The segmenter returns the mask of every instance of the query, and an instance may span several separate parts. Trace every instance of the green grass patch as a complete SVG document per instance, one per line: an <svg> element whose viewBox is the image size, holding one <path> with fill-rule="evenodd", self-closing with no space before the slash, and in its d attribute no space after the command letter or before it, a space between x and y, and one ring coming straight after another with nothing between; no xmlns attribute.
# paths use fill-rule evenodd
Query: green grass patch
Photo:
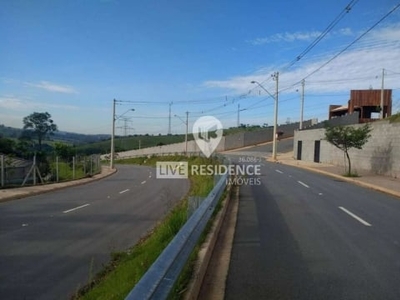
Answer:
<svg viewBox="0 0 400 300"><path fill-rule="evenodd" d="M124 252L113 253L111 262L98 274L97 274L92 282L77 292L74 299L83 299L87 300L92 299L103 299L107 300L116 299L124 299L133 287L140 279L165 248L187 220L187 198L185 198L174 207L162 222L161 222L145 237L129 250ZM117 163L131 163L145 165L155 165L156 161L181 161L185 160L189 162L189 166L192 164L218 164L217 160L200 157L168 156L163 157L146 157L121 160ZM190 176L191 187L188 196L207 196L215 184L213 176ZM182 289L178 288L178 293ZM186 281L188 276L185 274Z"/></svg>
<svg viewBox="0 0 400 300"><path fill-rule="evenodd" d="M168 299L179 300L183 299L186 291L194 272L195 265L197 261L199 251L201 246L205 241L213 225L215 217L222 208L223 201L227 196L229 192L228 190L225 190L223 194L219 200L209 221L206 226L201 236L197 245L194 249L189 258L170 294Z"/></svg>
<svg viewBox="0 0 400 300"><path fill-rule="evenodd" d="M391 124L392 123L400 122L400 112L398 113L397 113L393 115L388 118Z"/></svg>

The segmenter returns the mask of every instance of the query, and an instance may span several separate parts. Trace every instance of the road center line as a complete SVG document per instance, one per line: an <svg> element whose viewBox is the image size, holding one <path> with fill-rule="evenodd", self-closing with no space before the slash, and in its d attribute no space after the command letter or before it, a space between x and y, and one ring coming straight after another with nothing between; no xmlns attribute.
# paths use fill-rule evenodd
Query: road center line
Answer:
<svg viewBox="0 0 400 300"><path fill-rule="evenodd" d="M64 214L80 209L90 205L91 204L85 204L80 206L67 210L63 211Z"/></svg>
<svg viewBox="0 0 400 300"><path fill-rule="evenodd" d="M283 172L279 170L276 169L275 171L281 174L283 174Z"/></svg>
<svg viewBox="0 0 400 300"><path fill-rule="evenodd" d="M299 181L297 182L307 188L309 188L309 186L301 181Z"/></svg>
<svg viewBox="0 0 400 300"><path fill-rule="evenodd" d="M372 225L356 215L345 208L340 206L341 207L337 207L355 219L361 223L366 226L372 226Z"/></svg>
<svg viewBox="0 0 400 300"><path fill-rule="evenodd" d="M146 179L145 181L142 181L141 184L145 184L146 183Z"/></svg>
<svg viewBox="0 0 400 300"><path fill-rule="evenodd" d="M125 189L127 190L120 191L119 194L122 194L129 191L131 189Z"/></svg>

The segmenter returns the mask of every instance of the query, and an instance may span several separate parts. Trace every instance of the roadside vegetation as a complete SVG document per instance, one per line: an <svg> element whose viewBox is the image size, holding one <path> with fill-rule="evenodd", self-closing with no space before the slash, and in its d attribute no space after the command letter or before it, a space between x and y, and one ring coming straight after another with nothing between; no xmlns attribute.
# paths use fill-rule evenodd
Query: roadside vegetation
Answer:
<svg viewBox="0 0 400 300"><path fill-rule="evenodd" d="M358 177L358 173L352 172L352 166L350 157L349 150L353 148L361 150L371 136L370 133L372 129L367 122L364 126L357 128L350 126L331 126L327 125L325 128L325 139L330 143L339 149L343 151L347 159L348 165L347 171L343 176L350 177Z"/></svg>
<svg viewBox="0 0 400 300"><path fill-rule="evenodd" d="M392 123L400 122L400 112L397 113L388 118L391 124Z"/></svg>
<svg viewBox="0 0 400 300"><path fill-rule="evenodd" d="M190 176L190 190L188 195L183 200L176 204L161 222L149 233L144 237L134 246L126 251L112 254L111 261L89 284L77 292L74 299L124 299L133 287L140 279L180 229L185 223L187 219L188 196L207 196L213 187L214 183L213 176L199 176ZM158 161L188 161L189 165L196 164L219 164L216 159L200 157L173 156L159 157L154 156L149 158L144 157L121 160L117 163L146 165L153 166ZM178 298L182 285L189 281L191 272L191 265L185 268L184 274L174 291L175 293L174 299ZM193 262L194 253L191 257Z"/></svg>

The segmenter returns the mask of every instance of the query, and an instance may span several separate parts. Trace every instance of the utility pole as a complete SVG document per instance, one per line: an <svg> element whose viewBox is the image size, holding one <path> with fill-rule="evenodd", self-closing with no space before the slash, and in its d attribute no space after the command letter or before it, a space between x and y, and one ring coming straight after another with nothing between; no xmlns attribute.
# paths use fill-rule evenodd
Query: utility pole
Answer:
<svg viewBox="0 0 400 300"><path fill-rule="evenodd" d="M276 82L275 104L274 122L273 137L273 151L272 156L275 161L277 157L277 130L278 110L278 103L279 83L279 72L275 72L272 76L273 78Z"/></svg>
<svg viewBox="0 0 400 300"><path fill-rule="evenodd" d="M170 102L169 105L169 118L168 131L168 135L171 135L171 107L173 103L174 102Z"/></svg>
<svg viewBox="0 0 400 300"><path fill-rule="evenodd" d="M240 104L238 104L237 119L237 127L241 126L240 125L240 114L239 116L240 112Z"/></svg>
<svg viewBox="0 0 400 300"><path fill-rule="evenodd" d="M110 169L113 169L114 167L114 153L115 149L114 145L115 129L115 111L116 101L117 100L113 99L112 120L112 129L111 142L110 165Z"/></svg>
<svg viewBox="0 0 400 300"><path fill-rule="evenodd" d="M115 133L115 122L117 118L116 117L115 110L116 112L116 102L120 103L120 104L124 102L129 103L133 103L133 101L126 101L113 99L112 119L112 129L111 140L110 159L110 169L114 169L114 163L115 147L114 143ZM126 111L126 112L119 116L120 119L125 113L126 113L130 111L135 111L135 109L130 109Z"/></svg>
<svg viewBox="0 0 400 300"><path fill-rule="evenodd" d="M187 156L188 150L188 119L189 113L187 110L186 115L186 127L185 142L185 153Z"/></svg>
<svg viewBox="0 0 400 300"><path fill-rule="evenodd" d="M270 95L269 96L275 100L275 108L274 119L273 140L273 147L272 156L274 160L276 160L277 152L277 127L278 107L278 102L279 82L279 72L275 72L275 73L271 75L271 76L276 83L276 90L275 95L273 95L263 86L258 82L256 81L251 81L252 84L256 84L266 92Z"/></svg>
<svg viewBox="0 0 400 300"><path fill-rule="evenodd" d="M304 103L304 94L305 84L305 80L303 79L301 83L302 85L301 97L301 101L300 118L299 129L302 130L303 128L303 119Z"/></svg>
<svg viewBox="0 0 400 300"><path fill-rule="evenodd" d="M380 112L380 119L383 119L384 117L384 80L385 70L383 67L382 72L382 76L381 91L381 95Z"/></svg>

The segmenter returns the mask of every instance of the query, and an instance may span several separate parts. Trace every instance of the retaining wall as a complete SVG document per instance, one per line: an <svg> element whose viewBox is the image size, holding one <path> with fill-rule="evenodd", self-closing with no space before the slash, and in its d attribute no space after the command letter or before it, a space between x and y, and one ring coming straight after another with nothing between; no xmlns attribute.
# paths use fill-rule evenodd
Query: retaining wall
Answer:
<svg viewBox="0 0 400 300"><path fill-rule="evenodd" d="M369 124L371 124L371 136L368 141L363 147L362 150L352 149L349 152L353 170L363 170L377 174L385 175L395 177L400 177L400 123L389 123L389 121L377 121ZM320 162L324 163L328 163L345 167L346 161L342 151L329 143L325 140L325 129L316 129L312 130L296 131L294 135L294 148L293 155L297 159L298 141L302 142L301 160L308 161L314 161L314 157L315 141L320 141ZM363 126L362 124L350 126L358 127Z"/></svg>
<svg viewBox="0 0 400 300"><path fill-rule="evenodd" d="M273 139L273 127L270 127L256 131L241 132L223 137L217 147L216 152L220 152L244 147L272 141ZM167 145L145 148L138 150L133 150L121 152L118 152L118 158L125 158L152 155L174 154L179 153L185 153L185 142ZM283 132L281 138L293 137L295 130L299 128L299 122L296 123L281 125L277 127L277 131ZM201 151L194 140L188 142L188 153L200 153ZM313 125L317 121L315 119L311 120L303 121L303 127L308 127ZM105 159L106 155L102 155L102 159Z"/></svg>

